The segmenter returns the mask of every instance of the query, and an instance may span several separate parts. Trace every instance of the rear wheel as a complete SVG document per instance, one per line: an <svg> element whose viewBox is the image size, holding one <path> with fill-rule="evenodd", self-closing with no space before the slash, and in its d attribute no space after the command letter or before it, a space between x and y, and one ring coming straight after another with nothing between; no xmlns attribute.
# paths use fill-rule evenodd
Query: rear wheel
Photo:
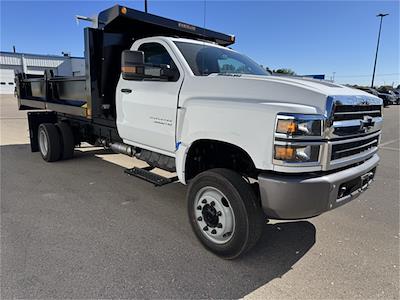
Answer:
<svg viewBox="0 0 400 300"><path fill-rule="evenodd" d="M68 124L64 122L61 122L56 124L57 127L61 135L61 158L64 159L69 159L73 157L75 145L74 137L73 132L69 124Z"/></svg>
<svg viewBox="0 0 400 300"><path fill-rule="evenodd" d="M61 156L61 138L59 133L55 125L50 123L44 123L39 125L38 134L38 139L39 149L42 157L45 161L49 162L53 162L59 160Z"/></svg>
<svg viewBox="0 0 400 300"><path fill-rule="evenodd" d="M198 174L190 184L187 195L188 205L188 211L191 225L197 237L206 248L225 259L233 259L238 257L247 251L257 243L262 231L263 215L257 198L250 185L236 172L226 169L215 169Z"/></svg>

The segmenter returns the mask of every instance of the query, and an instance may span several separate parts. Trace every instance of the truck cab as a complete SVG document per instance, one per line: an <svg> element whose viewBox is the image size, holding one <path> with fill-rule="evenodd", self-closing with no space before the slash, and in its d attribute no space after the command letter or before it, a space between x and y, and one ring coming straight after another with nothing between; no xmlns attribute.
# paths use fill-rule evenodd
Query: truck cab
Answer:
<svg viewBox="0 0 400 300"><path fill-rule="evenodd" d="M56 78L47 73L43 78L29 78L23 74L17 74L17 91L20 108L44 108L53 111L28 115L30 125L32 151L39 150L46 162L72 157L74 147L82 142L104 146L118 152L144 160L150 166L144 169L135 168L126 172L159 185L176 181L188 185L187 204L190 223L197 237L205 247L223 258L232 259L238 257L254 246L261 234L265 218L280 219L299 219L313 217L342 205L356 198L369 187L374 177L379 160L377 153L382 124L382 100L372 95L329 82L296 77L273 77L250 58L229 48L234 41L234 37L140 12L123 7L116 6L99 14L99 29L85 28L87 76L79 79ZM151 171L158 168L177 174L175 179L161 179Z"/></svg>
<svg viewBox="0 0 400 300"><path fill-rule="evenodd" d="M261 190L266 210L277 218L299 218L310 217L346 202L342 199L338 202L327 194L325 198L330 200L324 203L307 194L301 199L295 189L286 194L295 203L286 203L284 207L271 208L272 202L282 206L284 201L273 199L284 192L276 190L276 196L270 192L276 189L273 185L287 183L282 174L288 174L293 186L309 189L303 177L304 173L328 172L358 163L372 157L372 161L377 162L376 152L382 123L380 100L369 95L337 84L300 78L284 78L271 76L249 58L230 49L206 42L186 39L163 37L153 37L135 41L130 50L143 52L145 64L170 66L173 76L167 79L153 78L133 80L120 78L116 91L117 123L118 130L125 143L163 153L175 158L178 178L184 183L211 167L226 167L255 178L270 186ZM222 148L221 153L231 152L231 161L211 152L208 158L204 151L209 147ZM330 184L336 195L341 188L343 198L352 191L336 182ZM193 154L200 147L203 153L202 160L203 166L195 165ZM327 184L328 176L324 173L318 184L312 179L315 190ZM294 126L298 132L286 132L284 126ZM280 176L271 175L267 172L274 172ZM300 174L295 183L296 174Z"/></svg>

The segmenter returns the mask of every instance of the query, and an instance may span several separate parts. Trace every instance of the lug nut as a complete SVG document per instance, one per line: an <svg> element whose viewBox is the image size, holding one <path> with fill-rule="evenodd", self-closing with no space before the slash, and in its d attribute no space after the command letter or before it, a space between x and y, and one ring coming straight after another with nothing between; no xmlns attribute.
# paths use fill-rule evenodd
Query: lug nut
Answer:
<svg viewBox="0 0 400 300"><path fill-rule="evenodd" d="M218 228L222 228L222 224L220 223L218 223L217 226Z"/></svg>
<svg viewBox="0 0 400 300"><path fill-rule="evenodd" d="M208 226L206 226L202 229L205 231L208 231Z"/></svg>
<svg viewBox="0 0 400 300"><path fill-rule="evenodd" d="M211 232L212 234L216 234L217 232L214 228Z"/></svg>
<svg viewBox="0 0 400 300"><path fill-rule="evenodd" d="M222 214L221 210L220 212L219 210L217 213L217 216L221 216Z"/></svg>
<svg viewBox="0 0 400 300"><path fill-rule="evenodd" d="M203 204L206 204L207 202L206 198L205 200L204 198L202 201Z"/></svg>
<svg viewBox="0 0 400 300"><path fill-rule="evenodd" d="M212 205L210 206L215 206L215 202L213 201L212 200L210 204Z"/></svg>
<svg viewBox="0 0 400 300"><path fill-rule="evenodd" d="M202 221L202 217L200 215L197 219L198 221Z"/></svg>
<svg viewBox="0 0 400 300"><path fill-rule="evenodd" d="M202 207L201 206L197 206L197 210L201 210Z"/></svg>

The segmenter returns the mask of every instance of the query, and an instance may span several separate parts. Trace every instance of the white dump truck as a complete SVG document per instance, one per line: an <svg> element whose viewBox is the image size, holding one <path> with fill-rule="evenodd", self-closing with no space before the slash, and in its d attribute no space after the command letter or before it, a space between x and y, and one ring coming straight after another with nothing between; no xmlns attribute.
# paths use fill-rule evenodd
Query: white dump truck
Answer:
<svg viewBox="0 0 400 300"><path fill-rule="evenodd" d="M187 183L187 206L190 223L197 237L207 249L226 259L236 258L254 246L261 235L265 219L300 219L313 217L342 205L359 196L372 182L379 159L377 153L382 124L382 100L364 92L328 82L303 78L271 76L253 60L229 48L235 42L235 37L117 5L100 13L95 25L84 29L85 43L86 75L82 77L57 77L47 70L43 76L16 73L16 92L20 109L43 109L28 114L32 151L39 151L45 161L52 162L73 157L74 148L83 142L102 146L147 162L148 167L128 169L124 172L160 186L174 182ZM164 178L153 171L158 168L171 172L171 176Z"/></svg>

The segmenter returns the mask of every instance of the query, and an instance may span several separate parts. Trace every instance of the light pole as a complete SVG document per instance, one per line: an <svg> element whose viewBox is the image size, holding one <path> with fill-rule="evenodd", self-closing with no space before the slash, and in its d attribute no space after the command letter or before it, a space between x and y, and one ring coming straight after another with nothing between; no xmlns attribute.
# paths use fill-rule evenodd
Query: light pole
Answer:
<svg viewBox="0 0 400 300"><path fill-rule="evenodd" d="M144 0L145 10L146 14L148 11L148 9L147 0Z"/></svg>
<svg viewBox="0 0 400 300"><path fill-rule="evenodd" d="M383 13L379 14L378 13L377 17L380 17L380 25L379 29L377 45L375 59L373 72L372 79L371 88L375 87L374 86L374 82L376 67L378 52L379 47L380 39L382 24L383 17L384 17L390 14L381 14Z"/></svg>

